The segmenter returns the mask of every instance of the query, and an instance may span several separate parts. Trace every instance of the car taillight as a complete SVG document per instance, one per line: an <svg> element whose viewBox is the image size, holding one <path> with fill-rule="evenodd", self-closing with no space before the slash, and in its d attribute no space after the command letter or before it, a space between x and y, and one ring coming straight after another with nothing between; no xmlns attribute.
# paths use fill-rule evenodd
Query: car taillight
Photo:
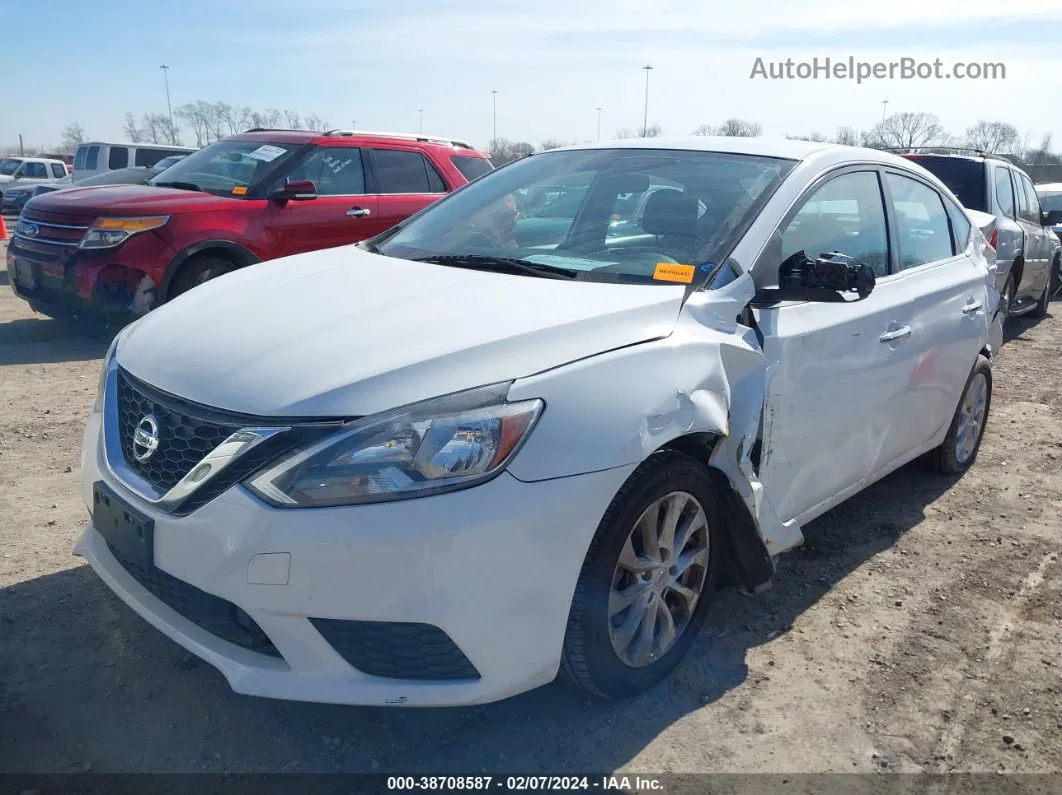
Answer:
<svg viewBox="0 0 1062 795"><path fill-rule="evenodd" d="M988 244L993 250L997 249L998 233L998 229L993 229L990 235L988 240Z"/></svg>

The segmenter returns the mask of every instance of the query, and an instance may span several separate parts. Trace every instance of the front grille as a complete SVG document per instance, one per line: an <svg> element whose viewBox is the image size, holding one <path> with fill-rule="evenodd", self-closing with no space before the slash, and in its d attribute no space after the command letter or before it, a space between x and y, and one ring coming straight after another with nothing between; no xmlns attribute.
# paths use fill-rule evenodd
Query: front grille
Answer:
<svg viewBox="0 0 1062 795"><path fill-rule="evenodd" d="M68 257L76 251L81 239L89 227L81 219L24 209L15 227L13 241L17 247L20 255L44 265L59 269ZM31 236L24 232L34 228L35 234Z"/></svg>
<svg viewBox="0 0 1062 795"><path fill-rule="evenodd" d="M224 640L244 648L269 656L283 658L268 637L252 618L234 604L197 588L155 567L146 569L127 559L114 547L108 544L108 548L119 564L139 583L154 596L183 617L205 630Z"/></svg>
<svg viewBox="0 0 1062 795"><path fill-rule="evenodd" d="M454 642L442 629L432 625L417 623L391 622L349 621L332 619L310 618L311 622L326 641L353 667L369 675L388 678L412 680L476 680L480 678L478 671Z"/></svg>
<svg viewBox="0 0 1062 795"><path fill-rule="evenodd" d="M179 400L150 389L119 369L117 394L118 404L118 434L124 458L130 468L162 492L166 492L174 486L211 451L242 427L243 423L228 424L206 417L208 412ZM158 425L159 444L154 454L144 462L138 461L133 454L134 433L139 423L146 415L153 415Z"/></svg>

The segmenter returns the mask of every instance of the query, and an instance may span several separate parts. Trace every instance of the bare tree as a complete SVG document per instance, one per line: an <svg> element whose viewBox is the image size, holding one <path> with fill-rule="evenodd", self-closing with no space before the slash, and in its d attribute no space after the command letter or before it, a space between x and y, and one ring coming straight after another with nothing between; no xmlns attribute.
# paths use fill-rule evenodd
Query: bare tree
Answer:
<svg viewBox="0 0 1062 795"><path fill-rule="evenodd" d="M640 137L640 130L634 130L630 128L622 128L616 131L615 138L621 140L632 139Z"/></svg>
<svg viewBox="0 0 1062 795"><path fill-rule="evenodd" d="M82 143L86 140L86 136L82 127L79 123L75 122L66 126L62 133L61 146L65 152L72 152Z"/></svg>
<svg viewBox="0 0 1062 795"><path fill-rule="evenodd" d="M824 134L817 132L813 132L806 135L788 135L785 137L789 140L800 140L812 142L827 142L829 139Z"/></svg>
<svg viewBox="0 0 1062 795"><path fill-rule="evenodd" d="M293 129L302 129L302 123L300 114L294 111L285 109L283 112L285 122L288 128Z"/></svg>
<svg viewBox="0 0 1062 795"><path fill-rule="evenodd" d="M1017 128L1008 123L997 121L992 122L981 120L965 131L965 145L978 150L990 153L1015 153L1019 151L1021 141Z"/></svg>
<svg viewBox="0 0 1062 795"><path fill-rule="evenodd" d="M702 124L692 131L692 135L697 136L712 136L716 134L716 129L712 125Z"/></svg>
<svg viewBox="0 0 1062 795"><path fill-rule="evenodd" d="M175 112L178 118L185 122L192 131L196 142L196 146L201 147L211 142L211 124L213 112L213 108L211 104L201 100L194 103L188 103L177 108Z"/></svg>
<svg viewBox="0 0 1062 795"><path fill-rule="evenodd" d="M169 119L166 114L158 113L146 114L142 117L141 140L159 144L172 143L173 137L169 128Z"/></svg>
<svg viewBox="0 0 1062 795"><path fill-rule="evenodd" d="M489 148L491 159L496 166L509 162L534 153L534 146L526 142L515 142L505 138L498 138L491 141Z"/></svg>
<svg viewBox="0 0 1062 795"><path fill-rule="evenodd" d="M945 132L936 115L923 112L903 112L891 115L873 128L867 135L867 143L877 148L892 148L908 150L943 144L947 137Z"/></svg>
<svg viewBox="0 0 1062 795"><path fill-rule="evenodd" d="M661 125L657 123L653 123L642 130L642 137L647 138L653 138L663 136L663 129Z"/></svg>
<svg viewBox="0 0 1062 795"><path fill-rule="evenodd" d="M540 147L540 151L546 151L559 148L570 145L566 142L558 139L549 138L541 142Z"/></svg>
<svg viewBox="0 0 1062 795"><path fill-rule="evenodd" d="M842 126L837 129L835 139L835 143L848 146L859 146L863 143L860 134L853 128L849 126Z"/></svg>
<svg viewBox="0 0 1062 795"><path fill-rule="evenodd" d="M327 131L329 128L329 124L316 114L311 114L304 119L305 129L315 131Z"/></svg>
<svg viewBox="0 0 1062 795"><path fill-rule="evenodd" d="M757 137L761 135L763 131L762 124L736 118L731 118L727 120L717 129L716 134L731 137Z"/></svg>
<svg viewBox="0 0 1062 795"><path fill-rule="evenodd" d="M228 106L225 117L225 121L229 134L236 134L244 131L252 126L252 109L247 106Z"/></svg>
<svg viewBox="0 0 1062 795"><path fill-rule="evenodd" d="M143 134L141 129L138 125L132 113L127 112L126 115L123 129L129 141L135 143L143 142Z"/></svg>

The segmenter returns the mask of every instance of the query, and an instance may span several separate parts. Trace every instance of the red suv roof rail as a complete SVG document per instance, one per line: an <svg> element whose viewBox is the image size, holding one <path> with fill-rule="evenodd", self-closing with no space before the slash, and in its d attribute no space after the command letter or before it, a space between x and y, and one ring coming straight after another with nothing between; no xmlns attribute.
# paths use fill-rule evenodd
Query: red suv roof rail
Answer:
<svg viewBox="0 0 1062 795"><path fill-rule="evenodd" d="M469 142L459 139L443 136L362 130L334 129L323 133L327 136L349 137L360 136L382 137L428 143L442 144L458 148L475 149Z"/></svg>

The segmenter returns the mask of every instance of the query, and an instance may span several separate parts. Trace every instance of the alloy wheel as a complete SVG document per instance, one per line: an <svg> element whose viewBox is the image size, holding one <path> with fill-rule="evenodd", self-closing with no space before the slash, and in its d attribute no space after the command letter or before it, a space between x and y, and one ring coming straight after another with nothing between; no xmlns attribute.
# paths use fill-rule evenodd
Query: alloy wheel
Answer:
<svg viewBox="0 0 1062 795"><path fill-rule="evenodd" d="M704 508L697 499L687 492L676 491L669 493L650 504L634 524L624 544L613 576L608 608L610 636L615 654L628 666L638 668L649 666L666 654L685 631L702 596L709 565L709 527Z"/></svg>
<svg viewBox="0 0 1062 795"><path fill-rule="evenodd" d="M988 386L984 373L977 373L968 385L961 405L958 432L956 436L956 459L961 465L969 461L976 449L984 424L987 404Z"/></svg>

